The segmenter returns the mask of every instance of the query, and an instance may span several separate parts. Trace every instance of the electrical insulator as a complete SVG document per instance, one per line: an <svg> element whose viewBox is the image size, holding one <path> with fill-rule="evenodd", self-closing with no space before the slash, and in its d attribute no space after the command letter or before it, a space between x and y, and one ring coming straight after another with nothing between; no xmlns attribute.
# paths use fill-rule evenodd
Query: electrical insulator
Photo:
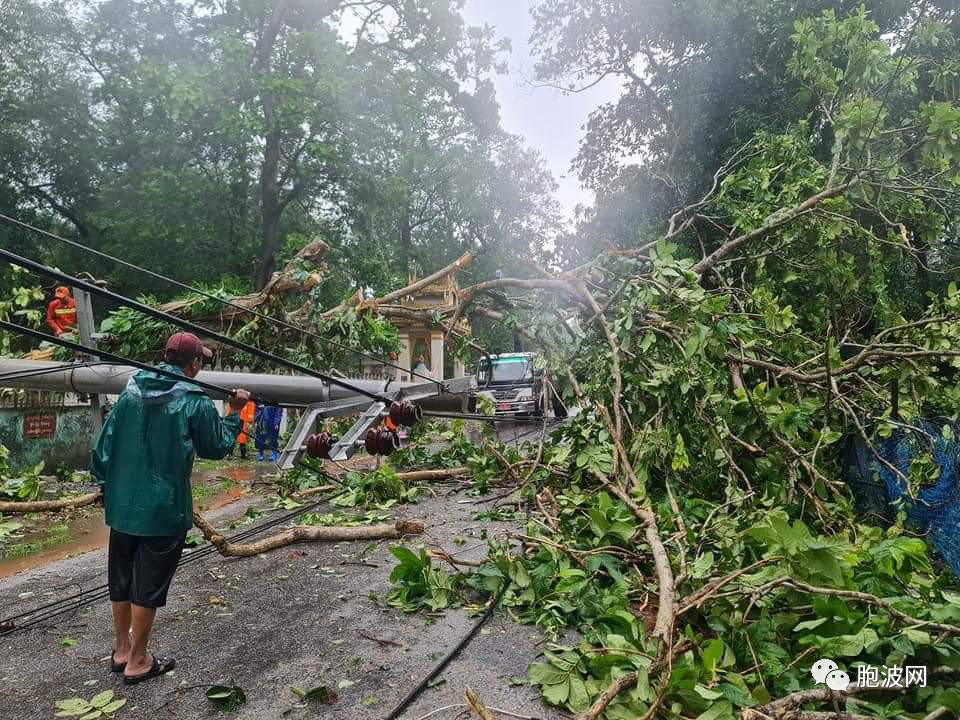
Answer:
<svg viewBox="0 0 960 720"><path fill-rule="evenodd" d="M386 430L382 430L379 434L378 439L378 449L381 455L388 456L392 454L396 450L400 449L401 443L397 433Z"/></svg>
<svg viewBox="0 0 960 720"><path fill-rule="evenodd" d="M409 401L398 402L394 401L390 407L389 416L392 422L396 425L411 427L422 419L422 410L419 405Z"/></svg>
<svg viewBox="0 0 960 720"><path fill-rule="evenodd" d="M337 443L337 438L326 432L316 434L312 434L307 438L306 445L307 454L312 457L325 459L329 459L329 455L330 449Z"/></svg>
<svg viewBox="0 0 960 720"><path fill-rule="evenodd" d="M378 455L378 444L377 439L379 430L371 428L366 433L364 445L368 454L373 455Z"/></svg>
<svg viewBox="0 0 960 720"><path fill-rule="evenodd" d="M370 455L379 455L388 456L400 448L401 444L397 433L383 428L375 429L371 428L366 435L364 443L365 448Z"/></svg>

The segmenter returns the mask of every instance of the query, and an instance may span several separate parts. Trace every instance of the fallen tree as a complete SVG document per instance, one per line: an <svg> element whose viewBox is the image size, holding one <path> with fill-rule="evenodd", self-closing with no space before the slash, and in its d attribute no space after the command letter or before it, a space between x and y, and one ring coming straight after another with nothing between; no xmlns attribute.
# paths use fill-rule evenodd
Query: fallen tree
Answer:
<svg viewBox="0 0 960 720"><path fill-rule="evenodd" d="M274 535L252 543L232 543L199 514L193 513L194 523L208 541L215 546L220 554L229 557L250 557L291 545L305 543L366 541L388 539L400 539L406 536L423 534L425 527L424 523L417 520L402 520L392 524L351 527L331 527L293 526Z"/></svg>
<svg viewBox="0 0 960 720"><path fill-rule="evenodd" d="M537 499L522 553L494 542L489 563L469 577L476 587L505 589L501 603L554 638L575 630L582 636L578 646L551 646L528 674L548 702L574 712L583 720L639 718L799 718L920 717L960 706L951 676L931 674L927 687L840 693L815 687L809 669L818 658L832 658L856 680L857 667L960 666L960 582L933 557L938 551L953 559L960 529L942 522L934 532L906 517L926 490L956 476L954 444L960 415L960 289L946 281L919 292L912 279L935 273L956 278L954 236L960 214L959 115L949 96L923 97L916 85L940 82L936 46L958 47L952 31L916 12L896 42L881 36L865 12L797 21L790 78L809 90L815 106L809 124L758 134L726 159L701 197L676 210L658 235L648 231L634 247L612 248L565 269L538 268L531 277L503 277L464 288L447 323L483 307L522 318L519 324L547 350L549 375L566 380L581 412L559 430L528 478L499 457L496 462L513 484L523 476L522 496ZM895 481L902 496L883 528L872 525L841 479L844 440L863 442L872 471ZM908 460L891 454L889 438L917 435ZM936 506L945 514L956 511L955 488ZM931 121L937 111L953 118L943 126ZM932 430L914 419L938 418Z"/></svg>
<svg viewBox="0 0 960 720"><path fill-rule="evenodd" d="M50 500L32 501L0 501L0 513L15 514L21 514L43 512L53 512L79 508L92 504L102 498L102 494L98 491L73 497Z"/></svg>

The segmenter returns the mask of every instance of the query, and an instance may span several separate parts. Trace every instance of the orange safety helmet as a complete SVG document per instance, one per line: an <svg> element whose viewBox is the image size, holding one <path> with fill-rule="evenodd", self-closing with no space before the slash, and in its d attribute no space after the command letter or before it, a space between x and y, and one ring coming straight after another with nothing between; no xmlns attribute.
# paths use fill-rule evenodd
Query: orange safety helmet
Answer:
<svg viewBox="0 0 960 720"><path fill-rule="evenodd" d="M65 286L58 286L55 291L55 296L62 299L63 298L70 297L71 294L69 288Z"/></svg>

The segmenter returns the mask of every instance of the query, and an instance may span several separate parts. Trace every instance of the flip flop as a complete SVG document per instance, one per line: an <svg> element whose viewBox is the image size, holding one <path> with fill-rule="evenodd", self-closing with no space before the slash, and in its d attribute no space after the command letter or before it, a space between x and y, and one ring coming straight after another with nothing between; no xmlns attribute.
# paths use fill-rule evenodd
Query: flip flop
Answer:
<svg viewBox="0 0 960 720"><path fill-rule="evenodd" d="M124 675L123 680L124 684L129 685L137 684L172 671L176 666L176 660L173 658L159 658L154 656L152 667L147 672L133 676Z"/></svg>
<svg viewBox="0 0 960 720"><path fill-rule="evenodd" d="M111 673L118 673L123 672L126 666L126 662L119 663L114 660L114 653L112 652L110 657L111 665Z"/></svg>

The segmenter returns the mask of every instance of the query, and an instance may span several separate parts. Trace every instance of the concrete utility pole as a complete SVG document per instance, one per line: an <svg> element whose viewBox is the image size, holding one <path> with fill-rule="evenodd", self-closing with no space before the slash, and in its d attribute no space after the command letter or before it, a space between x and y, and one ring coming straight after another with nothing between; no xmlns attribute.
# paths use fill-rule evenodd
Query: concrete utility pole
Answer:
<svg viewBox="0 0 960 720"><path fill-rule="evenodd" d="M78 329L81 344L93 349L97 348L96 333L96 328L92 305L91 296L88 292L75 288L73 290L77 313ZM99 394L92 394L90 400L93 411L94 438L98 435L102 425L102 414L103 400Z"/></svg>
<svg viewBox="0 0 960 720"><path fill-rule="evenodd" d="M82 393L120 394L136 370L127 366L107 365L92 367L72 367L68 364L46 361L0 359L0 388L7 387ZM330 385L324 381L313 377L251 373L220 372L204 370L198 374L197 380L227 388L244 388L256 395L267 397L280 404L301 405L362 397L349 389ZM453 412L465 412L467 397L477 389L475 379L469 376L444 381L446 393L416 400L426 410ZM397 383L391 380L349 380L355 387L369 393L390 394L398 390L419 387L417 383ZM21 378L2 377L41 369L45 373ZM207 393L216 399L223 399L214 393Z"/></svg>

